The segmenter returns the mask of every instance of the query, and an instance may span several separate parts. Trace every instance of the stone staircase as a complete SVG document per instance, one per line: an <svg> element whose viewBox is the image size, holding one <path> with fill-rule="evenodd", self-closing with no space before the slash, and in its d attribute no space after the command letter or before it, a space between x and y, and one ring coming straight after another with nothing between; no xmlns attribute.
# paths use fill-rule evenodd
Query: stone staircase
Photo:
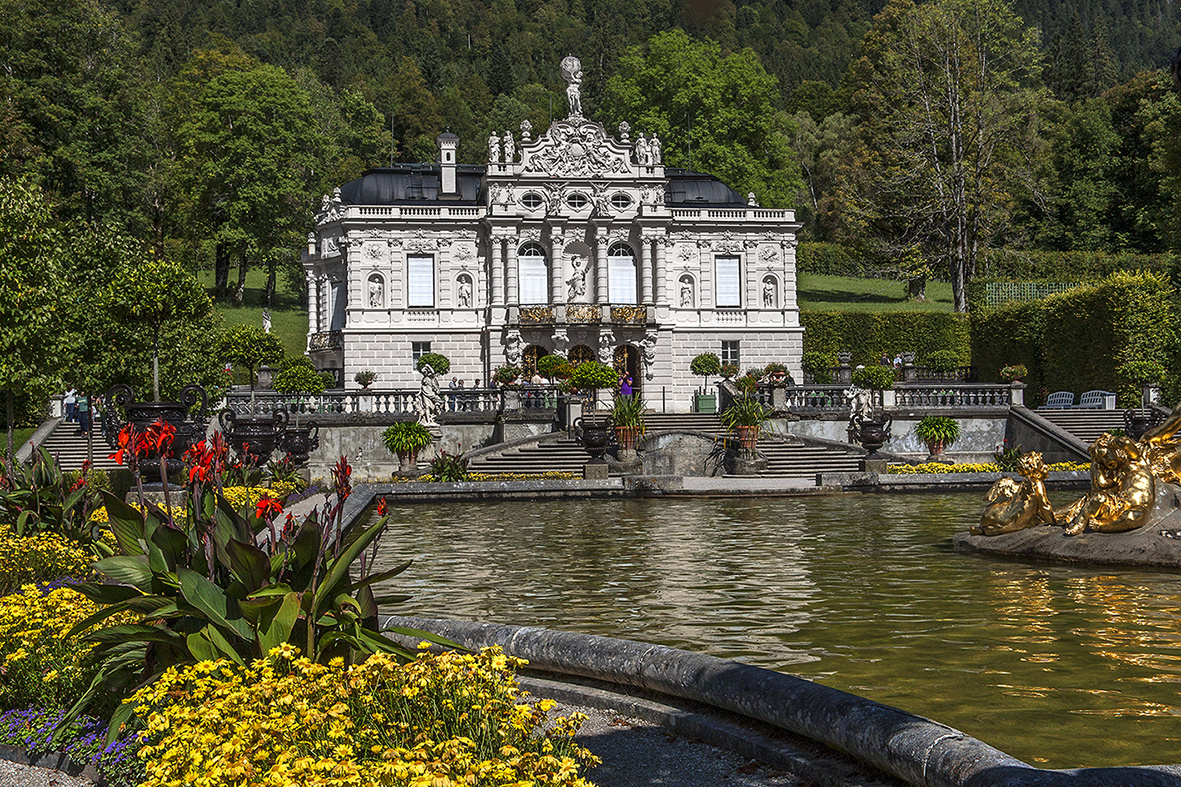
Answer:
<svg viewBox="0 0 1181 787"><path fill-rule="evenodd" d="M68 423L63 420L58 423L44 441L34 448L45 448L51 456L56 456L62 469L66 471L80 469L88 454L88 435L78 433L78 424ZM107 470L118 468L119 464L107 458L112 451L96 426L93 435L93 459L95 468Z"/></svg>
<svg viewBox="0 0 1181 787"><path fill-rule="evenodd" d="M472 460L468 468L473 472L496 473L540 473L548 471L565 471L579 476L589 457L578 441L561 434L548 436L494 453L485 454ZM814 479L817 473L857 472L862 454L854 447L844 450L837 446L803 442L798 439L761 439L757 448L768 461L768 469L760 475L767 477L798 478ZM670 430L691 431L720 436L725 433L716 414L647 414L646 419L647 433Z"/></svg>
<svg viewBox="0 0 1181 787"><path fill-rule="evenodd" d="M1052 409L1039 409L1035 411L1037 415L1073 435L1089 446L1103 433L1116 429L1125 430L1124 410ZM1137 415L1144 415L1145 411L1136 410Z"/></svg>

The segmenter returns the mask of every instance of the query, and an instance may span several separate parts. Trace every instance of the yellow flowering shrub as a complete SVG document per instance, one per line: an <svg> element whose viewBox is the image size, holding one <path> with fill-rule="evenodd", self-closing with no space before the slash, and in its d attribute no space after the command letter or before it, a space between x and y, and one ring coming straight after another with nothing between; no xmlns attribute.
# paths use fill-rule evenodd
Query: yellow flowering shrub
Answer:
<svg viewBox="0 0 1181 787"><path fill-rule="evenodd" d="M90 574L90 565L92 558L88 552L79 548L72 542L50 533L46 533L25 537L14 534L8 526L0 526L0 593L8 593L25 584L50 581L66 577L84 577Z"/></svg>
<svg viewBox="0 0 1181 787"><path fill-rule="evenodd" d="M468 474L466 481L489 481L494 482L532 480L572 480L581 479L580 475L564 471L548 471L537 473L487 473L475 471ZM394 475L391 480L395 483L424 482L433 482L433 476L428 473L415 478L410 478Z"/></svg>
<svg viewBox="0 0 1181 787"><path fill-rule="evenodd" d="M274 786L283 787L402 785L409 787L459 787L463 785L589 785L578 773L580 763L597 764L599 760L572 741L584 717L578 714L550 720L547 732L540 732L554 703L544 700L535 704L523 701L511 671L523 663L493 648L476 655L421 653L416 661L401 665L381 653L348 668L338 658L324 666L299 657L297 649L286 643L244 669L225 660L172 669L130 699L146 726L141 752L148 776L142 787L188 784L204 787Z"/></svg>
<svg viewBox="0 0 1181 787"><path fill-rule="evenodd" d="M968 463L951 465L935 462L912 465L889 465L887 472L891 474L967 473L1002 473L1001 467L994 463ZM1089 471L1090 465L1086 463L1064 462L1049 465L1048 470L1053 471Z"/></svg>
<svg viewBox="0 0 1181 787"><path fill-rule="evenodd" d="M96 666L83 666L82 660L91 646L81 642L79 637L65 638L66 634L72 627L98 610L99 606L69 587L45 588L27 583L19 591L0 598L0 705L11 708L32 704L52 708L65 707L80 697L90 683ZM135 622L138 618L130 613L117 613L98 625L103 628Z"/></svg>
<svg viewBox="0 0 1181 787"><path fill-rule="evenodd" d="M109 523L109 516L105 506L101 506L93 511L90 517L90 521L94 522L105 523ZM187 519L187 509L182 505L175 505L170 508L174 520L183 520ZM142 512L145 509L137 502L129 502L130 506ZM162 504L159 508L163 510Z"/></svg>

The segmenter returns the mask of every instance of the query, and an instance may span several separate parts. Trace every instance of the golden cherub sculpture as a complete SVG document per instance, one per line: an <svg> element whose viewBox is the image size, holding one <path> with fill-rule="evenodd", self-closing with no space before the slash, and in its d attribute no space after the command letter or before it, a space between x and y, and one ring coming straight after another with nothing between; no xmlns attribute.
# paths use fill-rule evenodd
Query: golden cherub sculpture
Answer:
<svg viewBox="0 0 1181 787"><path fill-rule="evenodd" d="M993 484L986 496L986 501L990 503L985 509L979 526L971 528L971 534L989 536L1012 532L1040 525L1050 525L1055 523L1054 511L1049 501L1044 483L1049 472L1040 453L1030 452L1020 456L1018 473L1024 477L1021 482L1008 478L1001 478Z"/></svg>

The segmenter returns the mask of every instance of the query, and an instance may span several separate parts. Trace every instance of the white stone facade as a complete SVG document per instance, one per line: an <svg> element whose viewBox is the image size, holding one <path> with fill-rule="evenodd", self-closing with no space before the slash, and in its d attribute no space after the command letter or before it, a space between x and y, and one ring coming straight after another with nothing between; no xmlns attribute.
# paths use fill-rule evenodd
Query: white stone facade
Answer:
<svg viewBox="0 0 1181 787"><path fill-rule="evenodd" d="M575 361L590 356L629 370L648 402L688 411L694 389L702 384L688 369L697 353L737 354L743 370L779 361L801 380L802 333L796 299L796 223L793 211L761 208L710 176L663 167L659 140L641 135L633 140L625 123L616 138L580 114L575 61L562 63L574 111L535 140L527 121L516 134L507 131L490 138L487 166L457 166L454 134L440 135L440 163L373 170L326 197L303 259L309 290L309 353L319 368L340 370L347 387L358 370L378 372L377 388L410 388L419 384L412 355L428 347L452 360L451 376L486 385L496 367L556 352Z"/></svg>

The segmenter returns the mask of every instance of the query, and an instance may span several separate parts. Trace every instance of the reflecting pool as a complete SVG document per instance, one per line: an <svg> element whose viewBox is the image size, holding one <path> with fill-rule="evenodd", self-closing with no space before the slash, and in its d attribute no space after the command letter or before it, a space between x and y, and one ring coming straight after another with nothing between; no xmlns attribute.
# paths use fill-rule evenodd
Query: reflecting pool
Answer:
<svg viewBox="0 0 1181 787"><path fill-rule="evenodd" d="M1011 562L953 551L950 537L979 519L979 494L704 500L551 501L390 506L392 528L382 542L379 566L390 567L410 557L416 563L389 586L414 594L396 613L540 626L662 644L788 672L950 724L1034 765L1056 768L1181 762L1181 620L1180 574Z"/></svg>

